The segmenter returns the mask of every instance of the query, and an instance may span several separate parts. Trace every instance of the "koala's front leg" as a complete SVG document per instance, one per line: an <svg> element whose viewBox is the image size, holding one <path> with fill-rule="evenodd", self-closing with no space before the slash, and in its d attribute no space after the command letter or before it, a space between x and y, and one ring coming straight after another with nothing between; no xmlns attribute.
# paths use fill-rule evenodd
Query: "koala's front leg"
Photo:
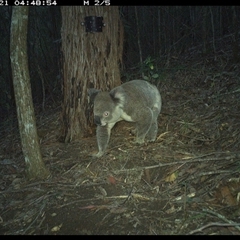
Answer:
<svg viewBox="0 0 240 240"><path fill-rule="evenodd" d="M112 127L116 124L114 123L109 123L105 126L97 126L96 134L98 146L98 153L93 155L94 157L98 157L98 158L104 155L106 149L109 141Z"/></svg>

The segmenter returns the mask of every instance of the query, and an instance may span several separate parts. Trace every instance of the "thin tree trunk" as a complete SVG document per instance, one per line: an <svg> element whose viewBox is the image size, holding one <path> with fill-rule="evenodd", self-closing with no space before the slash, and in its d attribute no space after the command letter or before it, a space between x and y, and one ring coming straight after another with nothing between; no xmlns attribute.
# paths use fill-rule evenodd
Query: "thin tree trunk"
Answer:
<svg viewBox="0 0 240 240"><path fill-rule="evenodd" d="M213 48L213 52L216 53L215 40L215 34L214 19L212 9L211 5L210 7L209 5L209 10L211 15L211 19L212 33ZM216 54L215 57L216 59Z"/></svg>
<svg viewBox="0 0 240 240"><path fill-rule="evenodd" d="M232 17L233 15L232 19L233 33L234 33L233 36L233 41L232 45L233 51L233 59L235 63L236 61L236 64L239 60L239 48L238 41L239 27L238 18L237 20L236 6L232 6Z"/></svg>
<svg viewBox="0 0 240 240"><path fill-rule="evenodd" d="M162 7L158 6L158 12L157 10L158 14L158 22L157 20L158 28L158 43L159 55L161 58L162 48L161 33L161 8Z"/></svg>
<svg viewBox="0 0 240 240"><path fill-rule="evenodd" d="M140 32L139 27L140 29L139 22L137 8L135 5L134 9L135 7L135 16L136 20L137 34L137 39L139 52L140 64L142 65L143 62L142 53L140 38Z"/></svg>
<svg viewBox="0 0 240 240"><path fill-rule="evenodd" d="M207 19L207 11L208 9L205 5L203 8L203 18L202 22L203 21L202 35L203 47L203 51L202 49L203 54L206 54L207 52L207 31L208 33L207 26L208 26Z"/></svg>
<svg viewBox="0 0 240 240"><path fill-rule="evenodd" d="M35 117L34 112L31 91L29 72L28 68L27 49L27 35L28 17L29 7L25 7L13 7L12 14L11 28L10 51L11 63L14 89L17 112L18 120L23 152L25 160L26 165L26 169L27 175L29 179L43 179L49 177L49 171L46 169L42 159L38 137L36 127Z"/></svg>

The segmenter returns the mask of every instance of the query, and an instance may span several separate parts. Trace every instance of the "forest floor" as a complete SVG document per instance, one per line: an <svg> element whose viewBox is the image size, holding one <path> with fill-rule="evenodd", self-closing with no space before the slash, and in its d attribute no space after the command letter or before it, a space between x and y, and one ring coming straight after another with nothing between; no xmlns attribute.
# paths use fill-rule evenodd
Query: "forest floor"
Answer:
<svg viewBox="0 0 240 240"><path fill-rule="evenodd" d="M23 172L25 167L16 120L9 120L1 124L0 155L0 234L6 235L19 234L50 234L54 235L65 234L146 234L153 235L164 234L223 234L240 235L240 65L229 63L224 53L219 53L216 57L194 58L188 57L189 60L175 59L164 73L164 77L157 82L162 96L163 106L159 119L159 132L156 142L138 146L131 143L135 137L131 135L132 123L121 122L113 129L107 154L99 159L93 159L90 155L98 150L95 136L70 143L59 143L61 110L59 106L37 115L38 132L44 161L52 174L48 180L28 183Z"/></svg>

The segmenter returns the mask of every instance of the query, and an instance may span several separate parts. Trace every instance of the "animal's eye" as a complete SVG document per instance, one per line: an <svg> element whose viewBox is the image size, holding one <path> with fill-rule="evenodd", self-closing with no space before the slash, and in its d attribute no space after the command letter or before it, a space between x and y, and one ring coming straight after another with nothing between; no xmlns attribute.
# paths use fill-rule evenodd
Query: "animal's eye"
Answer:
<svg viewBox="0 0 240 240"><path fill-rule="evenodd" d="M107 117L109 114L108 110L107 112L106 110L103 114L104 117Z"/></svg>

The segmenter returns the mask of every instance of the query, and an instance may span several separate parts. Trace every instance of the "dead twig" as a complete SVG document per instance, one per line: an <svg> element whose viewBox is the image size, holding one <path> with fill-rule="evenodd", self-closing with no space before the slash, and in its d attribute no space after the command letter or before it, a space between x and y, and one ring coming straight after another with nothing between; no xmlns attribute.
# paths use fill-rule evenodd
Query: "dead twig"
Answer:
<svg viewBox="0 0 240 240"><path fill-rule="evenodd" d="M220 214L208 209L203 209L203 212L206 212L216 216L222 220L228 223L228 224L232 224L232 226L234 225L236 229L240 231L240 223L235 223L234 221L230 220L227 219L227 218Z"/></svg>
<svg viewBox="0 0 240 240"><path fill-rule="evenodd" d="M37 216L30 224L22 233L22 234L26 234L26 232L30 229L31 225L32 227L33 225L42 214L42 212L46 205L46 203L45 201L40 209L39 214Z"/></svg>
<svg viewBox="0 0 240 240"><path fill-rule="evenodd" d="M231 226L235 226L235 227L240 225L240 223L221 223L215 222L213 223L209 223L199 228L189 232L187 235L191 235L195 233L200 232L204 229L214 226L227 227Z"/></svg>
<svg viewBox="0 0 240 240"><path fill-rule="evenodd" d="M216 161L229 160L236 158L240 158L239 154L234 154L234 155L222 157L215 157L211 158L201 159L201 157L196 157L191 159L187 161L181 161L183 160L173 162L165 163L160 163L156 165L148 166L144 167L140 167L128 169L124 169L113 171L116 174L122 172L141 171L145 169L151 169L161 167L174 165L179 164L188 164L196 162Z"/></svg>
<svg viewBox="0 0 240 240"><path fill-rule="evenodd" d="M127 199L125 200L124 200L123 205L130 197L134 197L132 198L145 201L148 201L159 200L159 199L151 197L144 196L136 193L131 193L130 195L126 195L112 196L100 198L99 197L87 199L82 199L70 202L67 203L59 206L56 208L61 208L69 205L77 203L84 202L98 201L102 199L106 200L119 199Z"/></svg>

